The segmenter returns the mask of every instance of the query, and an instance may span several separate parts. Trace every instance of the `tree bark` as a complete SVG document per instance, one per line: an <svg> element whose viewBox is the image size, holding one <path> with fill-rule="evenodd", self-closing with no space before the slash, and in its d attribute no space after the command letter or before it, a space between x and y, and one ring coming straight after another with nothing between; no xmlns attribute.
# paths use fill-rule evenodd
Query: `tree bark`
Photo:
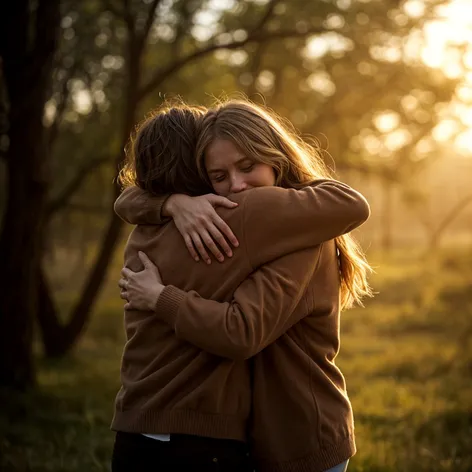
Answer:
<svg viewBox="0 0 472 472"><path fill-rule="evenodd" d="M0 282L2 293L0 300L0 385L23 389L33 385L35 380L35 373L32 352L32 332L38 304L36 275L41 251L40 245L48 185L48 158L47 141L42 122L43 112L52 71L52 63L57 44L57 35L60 21L59 0L43 0L38 3L36 12L32 12L28 0L19 0L9 4L9 13L0 12L0 42L3 72L6 87L8 104L9 146L6 155L8 187L7 199L0 239L0 259L2 263ZM31 32L36 36L30 41Z"/></svg>

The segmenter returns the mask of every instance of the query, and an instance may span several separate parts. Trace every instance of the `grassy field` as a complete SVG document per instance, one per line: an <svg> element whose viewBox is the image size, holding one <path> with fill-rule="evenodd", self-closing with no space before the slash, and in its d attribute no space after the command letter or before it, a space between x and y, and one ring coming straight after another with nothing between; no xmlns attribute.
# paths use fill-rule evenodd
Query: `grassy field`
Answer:
<svg viewBox="0 0 472 472"><path fill-rule="evenodd" d="M351 462L349 472L472 472L472 289L472 250L458 253L445 253L434 260L413 260L405 256L376 261L377 273L372 280L379 295L364 308L343 313L342 348L338 363L345 374L356 417L358 453ZM114 398L118 388L119 364L123 339L122 330L121 302L118 297L103 297L88 330L73 356L57 362L38 360L39 386L37 392L14 396L5 392L0 392L0 468L1 472L44 471L108 471L113 437L109 429Z"/></svg>

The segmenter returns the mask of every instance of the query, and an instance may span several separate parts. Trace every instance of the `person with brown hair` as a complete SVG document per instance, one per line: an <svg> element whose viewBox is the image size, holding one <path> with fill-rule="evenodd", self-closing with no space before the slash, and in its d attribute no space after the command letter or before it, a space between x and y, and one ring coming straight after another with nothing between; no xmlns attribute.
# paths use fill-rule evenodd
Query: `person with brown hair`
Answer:
<svg viewBox="0 0 472 472"><path fill-rule="evenodd" d="M343 471L355 450L352 413L342 374L333 362L339 348L339 311L371 293L365 277L369 267L356 243L347 234L369 217L369 206L363 197L349 187L330 178L317 154L266 110L249 103L232 101L196 119L193 128L197 132L196 159L191 145L180 150L180 159L173 159L175 140L167 136L186 127L170 125L170 109L137 129L121 179L138 185L125 191L115 204L115 209L122 218L138 225L131 234L125 252L124 278L119 281L125 304L125 323L128 339L122 360L122 387L116 401L113 429L118 430L113 461L115 470L148 470L135 464L154 457L154 463L177 470L177 450L190 470L252 470L247 458L247 440L258 471L294 470L320 472L336 467ZM220 264L198 264L185 248L190 240L205 259L198 244L227 234L242 241L237 250L220 247L232 256ZM186 195L170 195L190 173L178 174L181 166L200 176L196 178L222 195L218 202L184 189ZM192 224L188 214L177 223L188 203L196 198L209 203ZM161 181L171 175L174 183L167 187ZM186 241L177 236L179 227ZM218 215L211 212L219 204ZM142 166L143 160L155 165Z"/></svg>

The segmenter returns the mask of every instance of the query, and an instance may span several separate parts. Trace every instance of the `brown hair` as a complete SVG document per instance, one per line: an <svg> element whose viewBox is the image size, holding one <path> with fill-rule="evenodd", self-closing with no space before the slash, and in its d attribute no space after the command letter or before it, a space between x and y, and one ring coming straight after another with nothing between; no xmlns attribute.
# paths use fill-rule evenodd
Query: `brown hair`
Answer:
<svg viewBox="0 0 472 472"><path fill-rule="evenodd" d="M204 166L205 150L217 138L231 140L239 150L256 162L262 162L274 168L276 175L276 185L286 188L300 189L310 184L317 179L332 178L322 158L318 148L307 143L296 133L291 124L286 122L272 111L246 100L230 100L219 103L208 112L202 121L196 152L197 165L201 176L209 182ZM360 247L350 234L336 238L341 278L341 306L346 309L355 303L362 304L362 297L373 295L367 280L367 276L371 269Z"/></svg>
<svg viewBox="0 0 472 472"><path fill-rule="evenodd" d="M211 187L205 180L200 177L196 164L195 152L201 121L207 110L203 107L189 106L182 103L174 106L164 106L152 111L136 128L132 134L126 148L126 159L124 165L119 174L118 179L122 186L126 187L135 185L155 195L170 193L183 193L191 195L201 195L212 191Z"/></svg>

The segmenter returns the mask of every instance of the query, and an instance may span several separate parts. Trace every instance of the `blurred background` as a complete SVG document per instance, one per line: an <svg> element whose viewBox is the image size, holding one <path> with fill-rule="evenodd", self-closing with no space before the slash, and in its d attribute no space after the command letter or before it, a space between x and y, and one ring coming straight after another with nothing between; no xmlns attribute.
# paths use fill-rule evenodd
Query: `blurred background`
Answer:
<svg viewBox="0 0 472 472"><path fill-rule="evenodd" d="M346 311L342 318L342 349L338 361L346 377L355 413L359 452L351 462L350 472L437 471L472 472L472 2L468 0L82 0L18 0L0 5L0 307L0 471L106 471L114 435L108 430L119 385L119 367L123 341L122 303L117 287L124 243L130 231L114 214L111 206L119 191L114 181L129 133L145 113L166 99L181 95L187 102L210 105L215 97L243 93L253 100L267 105L291 121L306 138L318 140L335 175L364 193L372 206L372 218L356 233L377 271L371 280L378 295L363 308Z"/></svg>

